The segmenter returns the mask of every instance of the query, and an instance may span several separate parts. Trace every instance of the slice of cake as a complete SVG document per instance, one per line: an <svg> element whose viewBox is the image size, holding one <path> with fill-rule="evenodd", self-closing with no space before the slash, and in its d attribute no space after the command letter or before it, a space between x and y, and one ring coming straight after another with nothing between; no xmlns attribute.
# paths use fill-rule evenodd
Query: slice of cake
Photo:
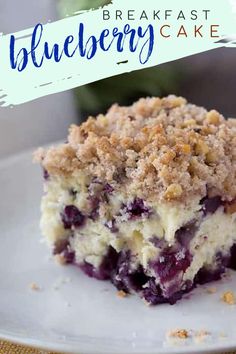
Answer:
<svg viewBox="0 0 236 354"><path fill-rule="evenodd" d="M87 121L79 126L71 126L67 142L61 145L47 150L39 149L35 156L44 169L44 187L45 193L42 199L42 212L41 225L42 231L57 258L64 263L72 263L80 267L88 276L100 279L108 279L120 290L127 293L137 293L150 304L169 303L173 304L197 284L219 279L227 266L235 266L232 254L235 254L236 232L236 120L226 119L215 110L207 112L204 108L189 104L181 97L170 96L166 98L151 98L141 99L129 107L112 106L106 115L99 115L95 118L89 117Z"/></svg>

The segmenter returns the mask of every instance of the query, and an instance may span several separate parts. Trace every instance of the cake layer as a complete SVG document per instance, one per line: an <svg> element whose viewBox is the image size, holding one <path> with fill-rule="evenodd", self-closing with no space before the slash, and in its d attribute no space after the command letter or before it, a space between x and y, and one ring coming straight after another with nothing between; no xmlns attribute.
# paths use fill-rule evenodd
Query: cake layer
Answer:
<svg viewBox="0 0 236 354"><path fill-rule="evenodd" d="M231 249L236 240L236 214L232 203L223 202L220 197L204 198L199 200L197 197L187 203L153 202L147 202L140 198L134 197L127 199L122 195L116 192L110 184L102 184L98 179L93 179L89 185L81 175L76 184L68 179L60 180L48 179L46 186L46 192L42 202L42 218L41 222L42 230L53 250L54 254L59 254L65 258L65 262L78 264L88 275L103 279L111 279L115 273L119 274L118 260L120 256L126 264L127 271L124 278L129 274L142 273L143 284L138 290L143 298L151 278L153 282L152 287L156 286L159 290L162 301L173 301L178 293L192 288L198 275L207 270L211 276L215 274L220 275L224 270L229 258ZM130 292L137 290L123 284L122 275L120 280L113 278L113 283L120 289Z"/></svg>

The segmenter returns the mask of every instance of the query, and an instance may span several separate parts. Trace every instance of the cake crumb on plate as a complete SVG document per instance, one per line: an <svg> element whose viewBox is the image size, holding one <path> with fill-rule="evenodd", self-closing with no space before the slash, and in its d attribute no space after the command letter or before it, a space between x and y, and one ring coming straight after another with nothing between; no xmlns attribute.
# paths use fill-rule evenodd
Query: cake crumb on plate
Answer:
<svg viewBox="0 0 236 354"><path fill-rule="evenodd" d="M120 298L124 298L128 295L127 294L125 291L121 290L117 292L117 296Z"/></svg>
<svg viewBox="0 0 236 354"><path fill-rule="evenodd" d="M212 294L216 293L217 289L214 287L209 287L211 288L207 288L207 290L206 290L208 294Z"/></svg>
<svg viewBox="0 0 236 354"><path fill-rule="evenodd" d="M66 260L65 257L60 254L56 254L58 255L54 255L54 258L57 263L61 265L65 265L66 264Z"/></svg>
<svg viewBox="0 0 236 354"><path fill-rule="evenodd" d="M41 290L41 287L37 284L35 282L31 282L29 285L30 289L34 291L38 291Z"/></svg>
<svg viewBox="0 0 236 354"><path fill-rule="evenodd" d="M187 339L189 336L189 332L185 329L179 329L175 330L171 330L170 332L168 332L167 336L170 337L172 337L182 339Z"/></svg>
<svg viewBox="0 0 236 354"><path fill-rule="evenodd" d="M236 302L235 296L233 292L231 291L225 291L227 292L223 293L222 298L221 296L222 301L230 305L234 305Z"/></svg>

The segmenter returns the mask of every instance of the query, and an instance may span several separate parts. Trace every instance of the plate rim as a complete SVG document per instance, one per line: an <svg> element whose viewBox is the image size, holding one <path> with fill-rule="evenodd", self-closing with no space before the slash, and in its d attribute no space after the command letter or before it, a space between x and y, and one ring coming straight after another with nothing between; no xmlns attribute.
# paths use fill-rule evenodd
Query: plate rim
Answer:
<svg viewBox="0 0 236 354"><path fill-rule="evenodd" d="M226 344L225 342L220 346L215 347L213 343L204 343L201 345L185 345L181 346L175 345L168 347L168 350L160 349L156 351L145 349L140 350L132 351L129 348L127 353L122 350L117 349L113 350L109 347L99 348L90 349L90 344L81 342L81 344L61 343L57 341L44 340L38 339L32 336L28 337L14 333L10 333L0 330L0 340L15 344L21 345L34 348L40 350L54 351L59 354L129 354L186 354L202 354L225 353L229 352L230 353L234 350L236 350L236 343L230 343Z"/></svg>

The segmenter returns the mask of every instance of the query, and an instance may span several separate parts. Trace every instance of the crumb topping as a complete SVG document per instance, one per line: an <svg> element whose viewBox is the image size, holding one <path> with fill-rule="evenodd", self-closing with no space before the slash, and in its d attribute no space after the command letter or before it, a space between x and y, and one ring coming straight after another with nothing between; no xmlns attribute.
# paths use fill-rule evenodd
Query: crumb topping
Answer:
<svg viewBox="0 0 236 354"><path fill-rule="evenodd" d="M72 125L69 131L68 142L58 147L53 147L46 151L40 149L36 154L36 159L40 161L49 174L53 176L62 175L66 177L77 174L81 169L88 176L93 176L125 189L126 192L149 198L172 200L182 200L196 194L203 196L207 193L213 195L220 195L223 200L232 201L236 196L236 120L232 119L227 120L215 110L207 111L203 108L188 103L184 98L171 95L165 98L142 98L129 107L121 107L116 104L111 107L105 116L101 114L95 118L91 117L79 126Z"/></svg>
<svg viewBox="0 0 236 354"><path fill-rule="evenodd" d="M234 305L236 302L235 296L233 292L232 291L229 291L225 292L222 296L222 301L230 305Z"/></svg>

